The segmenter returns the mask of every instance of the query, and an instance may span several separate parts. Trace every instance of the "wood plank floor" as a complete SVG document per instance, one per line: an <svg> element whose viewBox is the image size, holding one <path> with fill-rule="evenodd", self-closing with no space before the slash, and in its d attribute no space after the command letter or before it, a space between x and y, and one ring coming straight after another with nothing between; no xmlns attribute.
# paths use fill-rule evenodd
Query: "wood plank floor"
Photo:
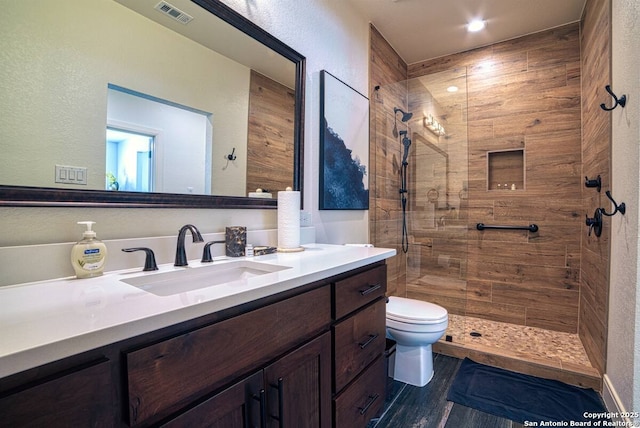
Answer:
<svg viewBox="0 0 640 428"><path fill-rule="evenodd" d="M385 410L380 418L372 420L367 428L523 428L521 424L445 400L449 388L454 379L462 360L440 354L434 354L434 376L429 384L421 388L395 381L391 383L385 403Z"/></svg>

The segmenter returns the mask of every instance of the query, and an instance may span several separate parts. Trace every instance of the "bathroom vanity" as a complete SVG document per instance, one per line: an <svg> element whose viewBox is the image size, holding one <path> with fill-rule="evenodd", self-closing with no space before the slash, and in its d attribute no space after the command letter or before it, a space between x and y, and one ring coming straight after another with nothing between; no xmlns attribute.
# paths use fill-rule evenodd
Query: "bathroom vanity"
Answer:
<svg viewBox="0 0 640 428"><path fill-rule="evenodd" d="M383 405L386 374L384 369L386 265L384 260L396 253L392 250L315 244L296 254L275 254L251 258L258 265L262 263L283 268L252 277L240 279L226 283L170 292L147 288L154 278L180 278L181 270L163 265L159 273L117 272L89 280L62 280L12 286L0 290L2 344L0 348L0 426L120 426L329 427L363 427ZM196 284L203 279L192 273L207 268L194 262L188 273ZM131 286L140 277L145 286ZM63 297L51 295L57 290Z"/></svg>

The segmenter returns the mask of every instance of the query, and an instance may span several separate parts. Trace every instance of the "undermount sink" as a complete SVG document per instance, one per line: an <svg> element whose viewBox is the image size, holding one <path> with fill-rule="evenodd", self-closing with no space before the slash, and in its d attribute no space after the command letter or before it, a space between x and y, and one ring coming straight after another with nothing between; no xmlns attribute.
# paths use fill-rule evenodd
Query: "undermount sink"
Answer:
<svg viewBox="0 0 640 428"><path fill-rule="evenodd" d="M150 274L121 280L121 281L158 296L168 296L217 285L244 282L253 277L288 269L291 267L244 260L228 262L201 267L187 268L181 270L163 273Z"/></svg>

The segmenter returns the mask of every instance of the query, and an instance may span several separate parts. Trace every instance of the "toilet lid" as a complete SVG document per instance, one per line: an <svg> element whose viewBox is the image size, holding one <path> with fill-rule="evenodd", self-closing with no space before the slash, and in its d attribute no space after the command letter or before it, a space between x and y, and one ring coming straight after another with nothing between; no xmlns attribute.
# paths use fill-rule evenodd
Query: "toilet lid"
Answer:
<svg viewBox="0 0 640 428"><path fill-rule="evenodd" d="M387 318L397 321L415 324L432 324L442 322L448 318L448 314L445 308L435 304L423 301L393 296L390 296L386 308L386 314Z"/></svg>

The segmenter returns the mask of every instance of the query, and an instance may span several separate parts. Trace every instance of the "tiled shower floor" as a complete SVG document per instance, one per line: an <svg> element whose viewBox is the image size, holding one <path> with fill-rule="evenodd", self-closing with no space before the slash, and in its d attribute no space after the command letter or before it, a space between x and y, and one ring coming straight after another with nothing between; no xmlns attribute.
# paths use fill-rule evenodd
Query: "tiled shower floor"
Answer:
<svg viewBox="0 0 640 428"><path fill-rule="evenodd" d="M555 377L566 382L594 387L590 379L599 384L600 374L591 364L577 334L559 332L538 328L449 314L449 325L446 334L434 347L434 351L459 357L470 356L480 356L486 361L478 361L500 366L511 365L506 369L514 369L534 375L544 375L544 377ZM452 336L452 342L446 342L446 335ZM478 337L471 336L472 332L481 333ZM556 370L559 376L549 376Z"/></svg>

